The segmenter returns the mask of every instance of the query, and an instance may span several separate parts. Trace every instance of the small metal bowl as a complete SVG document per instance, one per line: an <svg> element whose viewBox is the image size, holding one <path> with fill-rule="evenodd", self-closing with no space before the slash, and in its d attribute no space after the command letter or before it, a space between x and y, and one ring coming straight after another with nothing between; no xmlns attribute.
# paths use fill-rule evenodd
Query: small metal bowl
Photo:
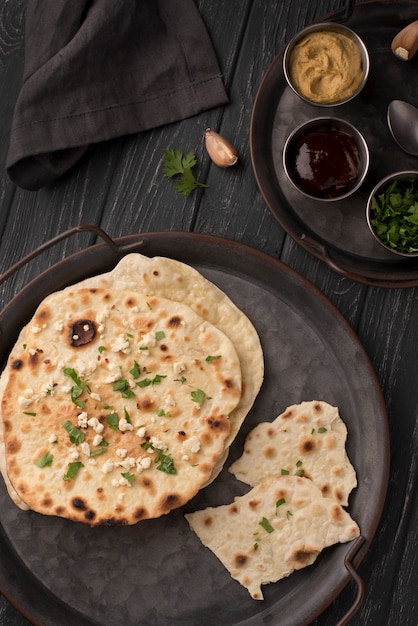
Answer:
<svg viewBox="0 0 418 626"><path fill-rule="evenodd" d="M354 31L347 27L340 24L334 23L322 22L307 27L295 35L287 45L284 52L283 59L283 71L287 82L290 87L300 98L306 102L316 106L323 106L328 107L343 104L351 100L361 92L367 81L370 67L370 63L368 51L363 41ZM296 46L306 37L316 32L324 32L324 31L344 36L353 41L359 50L361 61L362 78L357 87L342 97L333 99L328 101L315 99L301 93L295 85L292 79L291 64L294 51ZM320 74L315 80L319 84L325 80L327 71L324 67L328 67L328 63L322 66Z"/></svg>
<svg viewBox="0 0 418 626"><path fill-rule="evenodd" d="M393 242L391 246L385 237L387 230L379 236L377 229L378 225L373 223L377 216L377 210L373 208L374 202L373 198L381 205L379 198L387 191L394 182L396 182L401 192L409 186L410 186L412 181L414 191L418 194L418 171L400 171L387 176L380 181L372 190L369 197L366 208L366 217L368 225L373 236L383 248L401 257L418 257L418 250L409 252L402 249L398 249L397 245L403 249L407 244L408 239L404 239L397 243ZM391 220L389 216L384 219L379 219L379 224L389 226Z"/></svg>
<svg viewBox="0 0 418 626"><path fill-rule="evenodd" d="M368 146L362 134L350 123L342 119L329 117L322 117L313 119L302 124L292 131L284 144L283 153L283 166L285 174L292 185L302 194L312 199L328 202L337 201L346 198L356 192L362 184L368 172L370 159Z"/></svg>

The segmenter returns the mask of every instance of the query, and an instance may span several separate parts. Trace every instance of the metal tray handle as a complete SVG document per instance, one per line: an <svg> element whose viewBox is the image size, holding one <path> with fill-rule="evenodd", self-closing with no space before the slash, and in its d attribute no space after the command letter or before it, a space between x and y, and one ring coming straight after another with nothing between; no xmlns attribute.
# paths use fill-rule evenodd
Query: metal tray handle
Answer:
<svg viewBox="0 0 418 626"><path fill-rule="evenodd" d="M360 549L366 541L365 537L360 535L353 543L347 553L344 560L344 564L351 576L357 587L357 591L356 596L350 608L342 618L337 622L336 626L346 626L358 610L360 607L363 601L365 593L365 587L364 582L356 570L353 562Z"/></svg>
<svg viewBox="0 0 418 626"><path fill-rule="evenodd" d="M91 224L82 224L66 230L42 244L37 248L26 255L13 265L0 276L0 285L13 275L20 269L43 252L61 241L81 232L90 232L95 234L101 238L115 253L120 254L137 248L142 245L140 241L123 245L117 245L115 241L103 230L99 227Z"/></svg>

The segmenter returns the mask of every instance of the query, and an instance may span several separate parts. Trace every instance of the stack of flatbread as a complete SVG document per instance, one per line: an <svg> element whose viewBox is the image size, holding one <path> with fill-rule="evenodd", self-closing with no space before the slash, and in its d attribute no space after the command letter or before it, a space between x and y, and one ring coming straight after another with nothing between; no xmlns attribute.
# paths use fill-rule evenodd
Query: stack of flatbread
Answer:
<svg viewBox="0 0 418 626"><path fill-rule="evenodd" d="M302 568L312 564L323 549L338 542L344 543L358 537L360 532L358 525L342 507L348 503L349 494L357 483L354 469L349 460L345 448L347 429L336 408L321 400L291 406L272 422L259 423L247 436L243 454L229 469L236 477L252 486L248 493L235 499L231 504L209 508L186 515L187 520L204 545L211 549L233 577L246 588L254 599L263 600L261 585L279 580Z"/></svg>
<svg viewBox="0 0 418 626"><path fill-rule="evenodd" d="M0 448L1 470L10 495L18 506L45 514L65 517L91 525L132 524L144 519L157 517L184 504L217 476L226 458L229 448L257 395L263 380L263 354L256 330L248 319L221 290L188 265L166 258L129 254L111 271L50 295L40 305L13 348L0 382L1 409Z"/></svg>

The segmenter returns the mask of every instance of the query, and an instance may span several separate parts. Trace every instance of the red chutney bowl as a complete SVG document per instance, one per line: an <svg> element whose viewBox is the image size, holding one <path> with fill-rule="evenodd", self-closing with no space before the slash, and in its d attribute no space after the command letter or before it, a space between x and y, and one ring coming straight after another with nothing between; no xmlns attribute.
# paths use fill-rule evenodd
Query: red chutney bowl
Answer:
<svg viewBox="0 0 418 626"><path fill-rule="evenodd" d="M300 125L290 134L285 143L283 151L283 165L286 176L294 187L302 194L312 199L330 202L344 199L356 192L363 183L368 172L370 159L368 146L362 134L350 123L342 119L327 117L321 117L309 121Z"/></svg>

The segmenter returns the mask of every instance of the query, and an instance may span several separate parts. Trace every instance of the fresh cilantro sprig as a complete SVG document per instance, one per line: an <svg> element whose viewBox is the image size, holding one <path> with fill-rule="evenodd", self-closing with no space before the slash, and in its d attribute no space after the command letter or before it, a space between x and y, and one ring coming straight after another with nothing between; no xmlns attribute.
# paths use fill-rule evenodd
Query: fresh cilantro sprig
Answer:
<svg viewBox="0 0 418 626"><path fill-rule="evenodd" d="M191 169L197 164L195 153L190 152L184 156L181 151L170 149L164 149L163 169L164 175L169 178L180 176L175 185L176 190L183 195L188 196L195 189L199 187L204 188L209 186L201 182L196 179Z"/></svg>

